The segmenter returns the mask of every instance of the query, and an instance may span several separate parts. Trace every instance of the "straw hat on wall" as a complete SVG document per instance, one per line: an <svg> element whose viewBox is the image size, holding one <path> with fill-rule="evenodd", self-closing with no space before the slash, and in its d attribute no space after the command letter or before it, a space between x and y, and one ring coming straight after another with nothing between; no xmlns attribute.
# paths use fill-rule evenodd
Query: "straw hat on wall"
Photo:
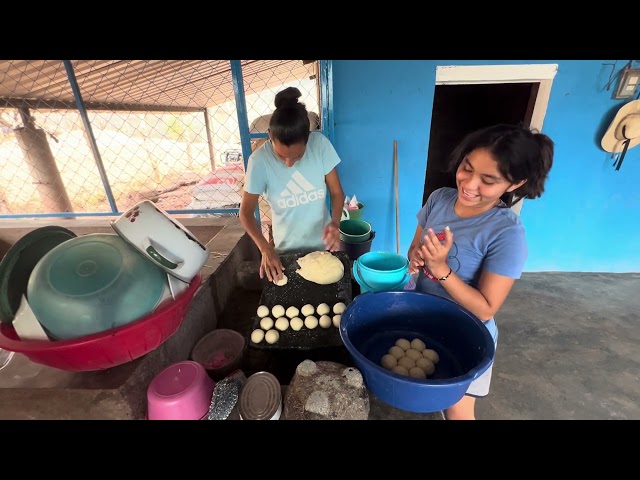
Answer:
<svg viewBox="0 0 640 480"><path fill-rule="evenodd" d="M628 149L640 144L640 100L635 100L626 104L620 108L603 137L601 143L602 148L606 151L614 153L621 152L624 148L625 141L629 139Z"/></svg>

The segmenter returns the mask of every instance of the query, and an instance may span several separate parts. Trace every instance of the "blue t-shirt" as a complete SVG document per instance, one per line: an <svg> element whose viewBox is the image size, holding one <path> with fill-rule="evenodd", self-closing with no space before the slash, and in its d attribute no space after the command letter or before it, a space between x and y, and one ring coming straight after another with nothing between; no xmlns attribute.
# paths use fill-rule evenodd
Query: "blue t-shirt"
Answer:
<svg viewBox="0 0 640 480"><path fill-rule="evenodd" d="M303 157L289 168L274 154L271 142L267 141L249 157L244 190L249 193L263 195L270 205L272 212L273 235L276 250L279 254L315 250L326 250L322 239L324 227L332 220L327 205L327 192L325 176L340 163L340 159L331 142L320 132L311 132Z"/></svg>
<svg viewBox="0 0 640 480"><path fill-rule="evenodd" d="M457 189L446 187L434 191L416 216L425 236L427 228L431 228L444 241L444 228L449 225L454 237L454 242L449 252L447 262L450 268L467 284L477 288L481 273L486 271L516 279L520 278L528 254L524 229L519 216L501 202L502 207L495 207L479 215L468 218L459 217L454 211L454 205L457 198ZM415 290L451 299L440 282L432 280L420 268Z"/></svg>

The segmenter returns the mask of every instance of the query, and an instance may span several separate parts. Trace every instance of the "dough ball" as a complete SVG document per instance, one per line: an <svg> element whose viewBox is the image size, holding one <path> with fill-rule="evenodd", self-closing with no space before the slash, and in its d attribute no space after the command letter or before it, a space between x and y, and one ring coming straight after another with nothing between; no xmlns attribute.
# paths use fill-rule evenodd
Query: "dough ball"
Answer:
<svg viewBox="0 0 640 480"><path fill-rule="evenodd" d="M286 311L286 316L290 319L297 317L300 312L299 312L298 308L294 307L295 306L290 306Z"/></svg>
<svg viewBox="0 0 640 480"><path fill-rule="evenodd" d="M337 302L333 307L333 313L336 314L342 314L346 308L346 305L342 302Z"/></svg>
<svg viewBox="0 0 640 480"><path fill-rule="evenodd" d="M289 320L285 317L281 317L276 320L275 324L275 328L280 331L285 331L289 326Z"/></svg>
<svg viewBox="0 0 640 480"><path fill-rule="evenodd" d="M387 354L382 357L381 362L381 366L386 369L390 370L397 365L397 360L393 355Z"/></svg>
<svg viewBox="0 0 640 480"><path fill-rule="evenodd" d="M295 317L291 319L289 323L291 328L295 331L297 331L301 330L304 324L304 322L299 317Z"/></svg>
<svg viewBox="0 0 640 480"><path fill-rule="evenodd" d="M303 306L300 313L305 317L313 315L315 312L313 305L309 304L307 304Z"/></svg>
<svg viewBox="0 0 640 480"><path fill-rule="evenodd" d="M424 357L430 359L434 365L438 363L439 361L439 357L438 353L434 350L430 349L425 349L422 353Z"/></svg>
<svg viewBox="0 0 640 480"><path fill-rule="evenodd" d="M412 347L411 346L410 342L407 339L401 338L395 342L395 346L396 345L400 347L405 351Z"/></svg>
<svg viewBox="0 0 640 480"><path fill-rule="evenodd" d="M409 370L409 376L415 378L422 379L426 379L426 373L420 368L416 366L410 369Z"/></svg>
<svg viewBox="0 0 640 480"><path fill-rule="evenodd" d="M251 334L251 341L256 344L260 343L264 339L265 333L262 329L255 329Z"/></svg>
<svg viewBox="0 0 640 480"><path fill-rule="evenodd" d="M416 361L416 367L420 368L421 369L425 372L426 376L433 374L435 370L435 366L431 360L427 358L421 358Z"/></svg>
<svg viewBox="0 0 640 480"><path fill-rule="evenodd" d="M405 367L408 370L416 366L415 360L411 359L413 358L407 357L406 356L399 359L398 360L398 365Z"/></svg>
<svg viewBox="0 0 640 480"><path fill-rule="evenodd" d="M284 273L279 281L273 282L278 286L282 286L286 285L288 281L288 278Z"/></svg>
<svg viewBox="0 0 640 480"><path fill-rule="evenodd" d="M317 318L314 316L307 316L304 321L304 325L309 329L313 329L317 327L319 322Z"/></svg>
<svg viewBox="0 0 640 480"><path fill-rule="evenodd" d="M335 283L342 279L344 275L344 266L341 260L329 252L325 251L314 251L298 259L297 262L300 267L296 272L303 278L308 281L323 285Z"/></svg>
<svg viewBox="0 0 640 480"><path fill-rule="evenodd" d="M405 352L402 348L395 345L389 349L388 353L395 357L397 359L399 359L405 356Z"/></svg>
<svg viewBox="0 0 640 480"><path fill-rule="evenodd" d="M426 346L424 342L418 338L416 338L412 340L410 344L411 348L412 348L419 351L419 352L423 352L426 348Z"/></svg>
<svg viewBox="0 0 640 480"><path fill-rule="evenodd" d="M322 315L319 320L319 325L323 328L329 328L332 324L332 318L327 315Z"/></svg>
<svg viewBox="0 0 640 480"><path fill-rule="evenodd" d="M274 320L269 317L265 317L260 320L260 326L263 330L267 331L274 327Z"/></svg>
<svg viewBox="0 0 640 480"><path fill-rule="evenodd" d="M393 367L392 366L391 370L394 374L395 373L402 375L407 376L409 375L409 370L406 368L400 365L397 365Z"/></svg>
<svg viewBox="0 0 640 480"><path fill-rule="evenodd" d="M276 329L272 329L268 331L267 331L265 335L265 340L270 344L275 344L279 339L279 333Z"/></svg>
<svg viewBox="0 0 640 480"><path fill-rule="evenodd" d="M409 348L409 349L405 351L405 356L409 357L416 361L420 358L424 358L421 352L415 349L411 348Z"/></svg>
<svg viewBox="0 0 640 480"><path fill-rule="evenodd" d="M260 305L257 310L257 313L258 317L263 318L269 315L269 309L268 307L264 305Z"/></svg>
<svg viewBox="0 0 640 480"><path fill-rule="evenodd" d="M330 314L330 308L327 303L322 303L317 307L316 311L318 315L327 315L329 312Z"/></svg>
<svg viewBox="0 0 640 480"><path fill-rule="evenodd" d="M333 316L332 321L333 324L337 329L340 325L341 319L341 315L339 314Z"/></svg>
<svg viewBox="0 0 640 480"><path fill-rule="evenodd" d="M279 318L285 315L285 310L283 306L281 305L277 305L272 308L271 314L272 313L273 318Z"/></svg>

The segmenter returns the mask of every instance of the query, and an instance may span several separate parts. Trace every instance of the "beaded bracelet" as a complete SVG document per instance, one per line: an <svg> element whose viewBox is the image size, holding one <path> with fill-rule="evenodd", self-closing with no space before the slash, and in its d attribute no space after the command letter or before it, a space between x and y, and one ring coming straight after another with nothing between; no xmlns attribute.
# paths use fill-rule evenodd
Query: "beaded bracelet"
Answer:
<svg viewBox="0 0 640 480"><path fill-rule="evenodd" d="M451 267L447 275L438 279L441 282L447 280L447 278L452 274L452 270Z"/></svg>

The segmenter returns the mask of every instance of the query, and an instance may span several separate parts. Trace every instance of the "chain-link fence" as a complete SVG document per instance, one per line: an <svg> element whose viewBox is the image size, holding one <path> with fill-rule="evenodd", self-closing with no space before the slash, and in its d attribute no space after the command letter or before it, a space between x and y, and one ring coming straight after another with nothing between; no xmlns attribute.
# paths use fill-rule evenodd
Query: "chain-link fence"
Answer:
<svg viewBox="0 0 640 480"><path fill-rule="evenodd" d="M243 187L247 153L241 146L250 144L252 150L265 142L269 116L273 110L275 93L288 86L300 88L302 99L320 127L320 101L319 62L298 60L242 60L235 71L231 60L117 60L39 61L5 60L0 63L0 219L41 216L62 217L117 215L144 199L152 200L162 209L179 216L237 215ZM260 216L265 234L269 231L270 211L264 199L260 204ZM249 125L241 129L238 118L246 118ZM247 134L250 143L242 142Z"/></svg>

